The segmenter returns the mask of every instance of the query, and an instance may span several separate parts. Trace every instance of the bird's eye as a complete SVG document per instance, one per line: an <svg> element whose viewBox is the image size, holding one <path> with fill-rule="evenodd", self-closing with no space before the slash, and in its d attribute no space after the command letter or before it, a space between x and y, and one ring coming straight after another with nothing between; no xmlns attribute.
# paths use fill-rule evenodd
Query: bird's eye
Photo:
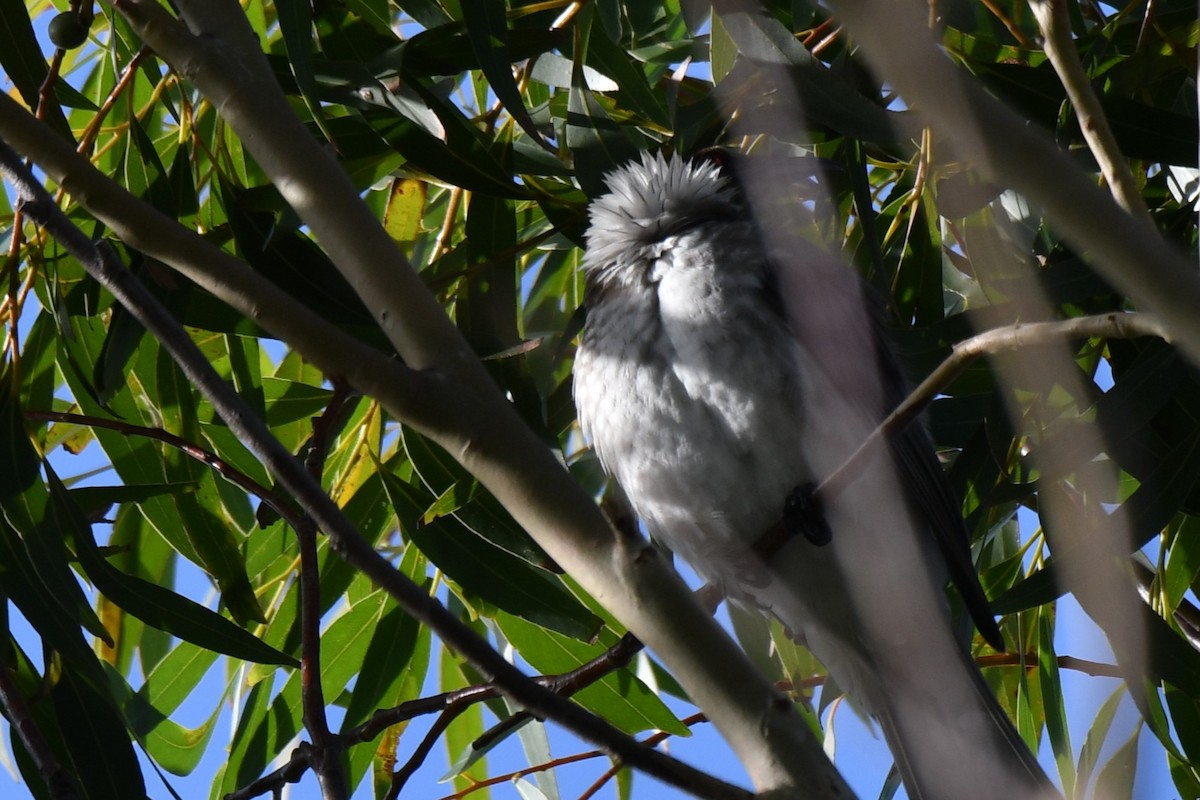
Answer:
<svg viewBox="0 0 1200 800"><path fill-rule="evenodd" d="M696 152L691 159L694 164L711 164L715 166L724 174L728 175L731 171L733 166L731 152L727 149L720 146L708 147Z"/></svg>

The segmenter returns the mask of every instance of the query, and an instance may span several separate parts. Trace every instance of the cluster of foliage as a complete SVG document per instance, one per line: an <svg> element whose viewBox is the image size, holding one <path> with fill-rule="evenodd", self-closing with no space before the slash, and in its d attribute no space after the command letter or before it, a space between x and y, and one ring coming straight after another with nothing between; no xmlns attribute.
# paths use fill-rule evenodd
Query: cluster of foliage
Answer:
<svg viewBox="0 0 1200 800"><path fill-rule="evenodd" d="M338 160L526 422L596 497L605 479L578 435L570 383L572 342L582 323L581 245L588 203L608 170L645 149L687 153L715 143L822 158L821 226L827 238L883 295L907 369L920 378L971 332L1029 316L1028 286L1039 286L1061 319L1129 308L1032 210L947 155L932 132L913 134L903 102L867 70L835 16L818 2L766 2L762 15L690 2L422 0L246 0L243 10L295 112ZM0 614L5 622L0 687L16 764L33 797L63 797L22 734L34 729L86 798L146 796L137 747L168 774L191 773L207 748L228 747L227 766L211 778L214 797L256 781L304 730L298 545L272 477L194 388L162 346L45 231L27 223L10 193L0 195L4 340L0 379ZM984 580L1015 654L986 671L1031 743L1048 734L1067 793L1085 790L1099 774L1115 798L1131 790L1137 747L1121 747L1109 770L1096 763L1118 701L1129 692L1159 742L1180 794L1200 797L1200 657L1193 648L1198 616L1188 599L1200 570L1200 374L1163 341L1096 338L1074 344L1074 377L968 368L930 408L930 426L960 495ZM361 533L477 630L543 674L564 673L616 647L626 630L555 566L506 509L441 449L275 340L254 321L110 233L78 197L60 196L63 211L91 238L105 241L183 325L209 361L288 449L317 466L322 485ZM358 340L395 354L376 321L215 107L175 68L145 46L119 10L76 0L0 0L0 64L20 105L0 105L0 116L35 112L49 137L64 137L103 174L236 257ZM1182 184L1197 161L1194 3L1163 0L1116 10L1090 2L1069 3L1078 53L1160 233L1195 254L1197 221ZM355 744L343 756L351 787L370 775L379 796L399 790L396 761L420 764L426 749L404 738L405 713L381 733L372 715L417 699L434 681L443 693L482 683L480 675L320 540L321 686ZM1128 569L1146 589L1144 653L1115 653L1126 678L1087 732L1088 748L1075 760L1054 650L1055 601L1065 589L1052 523L1021 532L1016 512L1100 465L1120 472L1111 496L1076 498L1129 520L1129 553L1151 549ZM948 3L938 21L944 48L963 69L1096 170L1025 4ZM623 666L576 693L577 702L626 731L688 732L658 694L683 692L654 662L654 691ZM736 631L773 677L810 687L821 667L781 636L768 648L760 621L735 614ZM444 736L465 790L486 773L485 738L484 704L463 703ZM59 450L102 458L100 476L81 486L70 459L48 456ZM220 596L213 609L182 578L185 562L202 570ZM220 709L235 703L237 726L229 741L212 742ZM207 708L208 720L190 729L170 719L184 702ZM29 622L37 637L10 636L10 608ZM1100 432L1103 453L1078 446L1081 427ZM499 720L512 714L494 695L484 702ZM803 120L780 97L799 96ZM530 760L550 760L531 738ZM223 670L220 692L202 679Z"/></svg>

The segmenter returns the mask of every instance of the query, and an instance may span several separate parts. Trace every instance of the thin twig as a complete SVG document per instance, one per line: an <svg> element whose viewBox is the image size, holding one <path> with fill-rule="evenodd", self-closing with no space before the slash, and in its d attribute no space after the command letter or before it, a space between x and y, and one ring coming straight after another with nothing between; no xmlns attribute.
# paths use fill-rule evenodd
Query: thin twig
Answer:
<svg viewBox="0 0 1200 800"><path fill-rule="evenodd" d="M440 800L460 800L475 792L496 785L509 782L525 775L557 768L564 765L604 757L609 754L594 750L554 759L551 761L476 782L468 788L442 798ZM655 747L675 734L658 731L640 742L644 747ZM680 721L687 727L706 722L709 718L702 712L698 712ZM619 760L614 760L614 765L610 771L613 774L628 765L621 764ZM585 793L581 798L589 796Z"/></svg>
<svg viewBox="0 0 1200 800"><path fill-rule="evenodd" d="M461 699L453 702L437 717L429 730L404 764L393 773L385 800L396 800L407 782L423 763L437 741L453 721L473 705L474 701Z"/></svg>
<svg viewBox="0 0 1200 800"><path fill-rule="evenodd" d="M901 433L924 410L927 405L971 363L980 356L1067 340L1099 337L1121 339L1151 336L1170 341L1169 333L1160 319L1153 314L1113 312L1108 314L1090 316L1058 321L1017 324L984 332L954 345L952 352L896 409L889 414L851 456L817 488L816 493L825 498L834 497L851 485L860 473L863 460L877 448Z"/></svg>
<svg viewBox="0 0 1200 800"><path fill-rule="evenodd" d="M342 764L343 740L330 732L321 678L320 622L321 618L319 568L315 524L306 516L295 528L300 555L300 621L302 645L301 675L303 719L312 741L312 749L308 754L308 762L316 773L324 800L346 800L350 787ZM322 415L311 420L313 430L303 463L311 478L320 484L328 448L342 421L349 390L343 381L335 380L333 394Z"/></svg>
<svg viewBox="0 0 1200 800"><path fill-rule="evenodd" d="M1033 49L1036 45L1025 34L1021 27L1015 23L1012 19L999 5L995 0L982 0L983 5L1001 22L1022 48L1029 49Z"/></svg>
<svg viewBox="0 0 1200 800"><path fill-rule="evenodd" d="M275 511L295 529L301 524L301 518L294 509L279 500L274 492L238 470L214 453L179 436L159 428L148 427L120 421L68 412L58 412L50 410L28 409L22 413L29 420L49 421L117 431L127 436L137 436L162 442L209 467L233 484L259 499Z"/></svg>
<svg viewBox="0 0 1200 800"><path fill-rule="evenodd" d="M81 135L77 150L80 154L87 155L93 144L105 120L118 99L132 84L141 63L151 52L148 47L142 46L133 56L122 71L116 83L91 119Z"/></svg>
<svg viewBox="0 0 1200 800"><path fill-rule="evenodd" d="M1066 655L1056 657L1058 668L1077 671L1091 676L1122 678L1126 677L1117 666ZM1001 654L990 654L977 657L975 662L981 667L1013 667L1032 668L1038 664L1039 658L1036 653L1005 653Z"/></svg>
<svg viewBox="0 0 1200 800"><path fill-rule="evenodd" d="M568 672L539 679L541 683L564 697L569 697L618 669L625 667L634 656L644 648L644 644L631 633L626 633L617 643L586 663ZM498 723L475 739L471 746L476 749L485 749L536 717L526 711L518 711Z"/></svg>
<svg viewBox="0 0 1200 800"><path fill-rule="evenodd" d="M306 774L311 765L312 746L302 741L293 751L289 760L276 770L259 778L243 787L224 796L223 800L246 800L270 793L276 798L280 797L284 785L297 783Z"/></svg>
<svg viewBox="0 0 1200 800"><path fill-rule="evenodd" d="M312 432L304 457L305 466L314 480L321 481L325 462L332 439L345 423L345 413L348 409L348 402L354 394L344 379L335 376L329 380L333 388L333 393L322 414L312 420Z"/></svg>
<svg viewBox="0 0 1200 800"><path fill-rule="evenodd" d="M442 731L451 720L473 704L500 696L500 692L494 684L480 684L424 698L408 701L392 708L378 710L365 722L339 735L343 746L372 741L388 728L420 716L442 712L434 727ZM632 634L626 634L618 643L587 663L566 673L535 678L537 682L558 691L572 693L594 682L610 672L625 665L643 646ZM289 761L273 772L227 796L226 800L244 800L276 791L286 784L298 781L311 766L314 755L312 748L304 747L293 752ZM429 748L437 737L428 735L397 774L414 772L428 754ZM498 735L495 728L477 739L474 745L479 746L490 735ZM528 716L526 712L520 712L509 719L523 715Z"/></svg>
<svg viewBox="0 0 1200 800"><path fill-rule="evenodd" d="M626 766L616 762L579 796L578 800L588 800L601 790L606 783L618 774ZM708 721L707 717L700 711L680 721L687 727L690 728L697 724ZM645 740L647 744L652 743L656 745L671 735L665 732L658 732Z"/></svg>
<svg viewBox="0 0 1200 800"><path fill-rule="evenodd" d="M301 672L303 720L312 740L313 751L310 757L310 763L318 778L324 800L345 800L349 795L349 788L341 757L343 748L340 738L332 734L329 728L321 679L320 614L320 588L315 525L306 517L296 529L300 554L300 588L301 614L300 618L302 645Z"/></svg>
<svg viewBox="0 0 1200 800"><path fill-rule="evenodd" d="M40 730L10 673L8 630L8 598L0 593L0 617L3 623L4 639L0 644L0 706L13 731L36 768L50 796L56 800L79 800L82 796L72 776L63 766Z"/></svg>
<svg viewBox="0 0 1200 800"><path fill-rule="evenodd" d="M497 697L500 693L496 686L491 684L471 686L429 697L408 701L396 707L378 710L364 723L344 733L343 737L352 742L364 742L371 741L387 728L420 716L441 711L457 703L469 701L473 703Z"/></svg>

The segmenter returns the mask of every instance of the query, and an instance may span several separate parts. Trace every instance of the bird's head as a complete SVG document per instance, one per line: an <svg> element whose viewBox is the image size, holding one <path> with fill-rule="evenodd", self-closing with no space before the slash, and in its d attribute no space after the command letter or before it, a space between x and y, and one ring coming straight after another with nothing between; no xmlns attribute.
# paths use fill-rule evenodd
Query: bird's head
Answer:
<svg viewBox="0 0 1200 800"><path fill-rule="evenodd" d="M663 240L709 221L737 219L741 214L741 204L735 187L724 171L722 160L706 153L693 159L644 153L640 159L628 163L610 173L606 179L608 191L592 203L584 266L590 285L637 280L637 264L644 262Z"/></svg>

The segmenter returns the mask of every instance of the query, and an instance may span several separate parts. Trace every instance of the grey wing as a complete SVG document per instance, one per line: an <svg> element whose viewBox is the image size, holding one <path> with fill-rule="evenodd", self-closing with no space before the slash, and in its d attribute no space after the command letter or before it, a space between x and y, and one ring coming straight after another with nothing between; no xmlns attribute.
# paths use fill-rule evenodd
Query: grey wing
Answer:
<svg viewBox="0 0 1200 800"><path fill-rule="evenodd" d="M1005 642L989 606L971 557L969 538L961 513L961 501L956 497L942 468L928 433L919 421L915 421L891 439L890 448L893 459L914 509L928 522L930 530L946 563L950 578L963 600L965 607L984 639L998 651L1005 651ZM875 315L876 350L881 373L889 390L885 397L889 413L906 398L906 383L887 341L882 320Z"/></svg>
<svg viewBox="0 0 1200 800"><path fill-rule="evenodd" d="M777 295L767 303L774 312L782 314L801 346L819 362L841 399L858 404L858 411L879 422L906 398L906 383L886 336L881 305L858 276L809 245L799 244L786 256L775 250L765 291ZM913 511L927 523L950 576L979 632L995 649L1003 651L1005 646L972 562L968 535L961 514L961 506L947 480L926 430L915 422L889 441L890 453ZM862 363L844 353L874 353L876 364Z"/></svg>

